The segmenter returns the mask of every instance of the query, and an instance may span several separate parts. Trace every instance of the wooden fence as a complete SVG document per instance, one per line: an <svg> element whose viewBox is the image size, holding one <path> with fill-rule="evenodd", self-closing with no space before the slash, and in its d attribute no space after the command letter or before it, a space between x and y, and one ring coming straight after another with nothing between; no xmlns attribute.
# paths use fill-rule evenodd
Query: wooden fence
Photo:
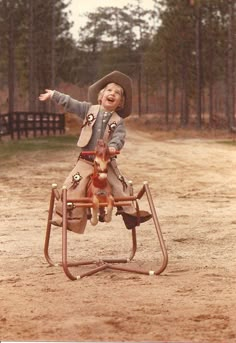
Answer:
<svg viewBox="0 0 236 343"><path fill-rule="evenodd" d="M16 138L19 139L22 137L34 137L53 134L61 134L65 133L65 114L39 112L35 113L31 112L14 112L12 113L4 114L0 114L0 137L9 135L12 139Z"/></svg>

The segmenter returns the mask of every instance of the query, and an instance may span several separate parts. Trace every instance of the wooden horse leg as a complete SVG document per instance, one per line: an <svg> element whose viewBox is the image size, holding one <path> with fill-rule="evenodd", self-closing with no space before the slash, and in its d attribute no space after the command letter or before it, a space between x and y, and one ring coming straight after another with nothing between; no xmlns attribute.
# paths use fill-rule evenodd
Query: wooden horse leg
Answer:
<svg viewBox="0 0 236 343"><path fill-rule="evenodd" d="M108 204L107 208L107 212L105 216L104 217L104 221L106 222L110 222L112 218L112 213L114 205L114 199L112 195L109 195L109 196L107 200Z"/></svg>
<svg viewBox="0 0 236 343"><path fill-rule="evenodd" d="M90 221L93 226L97 225L98 221L99 204L99 199L94 195L92 199L93 206L92 209L92 216L90 220Z"/></svg>

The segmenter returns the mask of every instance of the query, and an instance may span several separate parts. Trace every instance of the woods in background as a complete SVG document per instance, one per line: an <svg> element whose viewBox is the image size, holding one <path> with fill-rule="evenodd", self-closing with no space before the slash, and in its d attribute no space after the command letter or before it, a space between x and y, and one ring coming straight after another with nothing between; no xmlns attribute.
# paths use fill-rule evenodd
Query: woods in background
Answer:
<svg viewBox="0 0 236 343"><path fill-rule="evenodd" d="M144 10L140 0L131 0L124 8L110 7L99 7L87 15L87 21L78 34L77 40L71 36L68 9L68 0L0 0L0 111L27 110L31 111L46 110L45 105L36 101L37 95L47 87L54 89L61 81L84 88L112 70L120 70L133 78L135 91L134 104L134 111L140 115L147 113L161 113L166 124L170 125L174 122L183 127L188 126L192 121L197 128L207 125L211 127L222 124L233 130L235 126L235 14L235 0L153 0L154 10Z"/></svg>

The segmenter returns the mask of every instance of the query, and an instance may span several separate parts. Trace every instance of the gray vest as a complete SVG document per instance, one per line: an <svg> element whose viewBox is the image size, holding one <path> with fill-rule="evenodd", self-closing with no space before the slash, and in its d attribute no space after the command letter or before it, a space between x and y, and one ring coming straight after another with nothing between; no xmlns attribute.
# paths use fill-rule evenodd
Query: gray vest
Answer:
<svg viewBox="0 0 236 343"><path fill-rule="evenodd" d="M98 113L99 113L100 105L92 105L89 109L89 110L84 119L79 139L77 143L77 146L81 147L81 148L86 146L89 142L92 136L93 128L94 124L96 121ZM105 130L103 138L105 142L108 142L112 135L116 127L121 119L119 115L115 112L113 112L109 120Z"/></svg>

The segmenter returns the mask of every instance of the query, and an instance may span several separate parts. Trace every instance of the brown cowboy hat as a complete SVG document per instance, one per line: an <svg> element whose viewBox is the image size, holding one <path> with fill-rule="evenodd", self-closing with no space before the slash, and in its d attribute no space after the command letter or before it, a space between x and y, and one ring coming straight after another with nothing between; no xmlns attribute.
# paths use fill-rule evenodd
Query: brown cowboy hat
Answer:
<svg viewBox="0 0 236 343"><path fill-rule="evenodd" d="M116 112L123 118L127 117L130 115L132 108L132 81L130 77L129 77L125 74L118 71L113 71L102 78L90 86L88 90L88 101L92 103L93 104L97 104L98 102L98 95L101 89L103 89L107 84L111 83L115 83L119 85L124 89L125 96L125 100L124 107Z"/></svg>

